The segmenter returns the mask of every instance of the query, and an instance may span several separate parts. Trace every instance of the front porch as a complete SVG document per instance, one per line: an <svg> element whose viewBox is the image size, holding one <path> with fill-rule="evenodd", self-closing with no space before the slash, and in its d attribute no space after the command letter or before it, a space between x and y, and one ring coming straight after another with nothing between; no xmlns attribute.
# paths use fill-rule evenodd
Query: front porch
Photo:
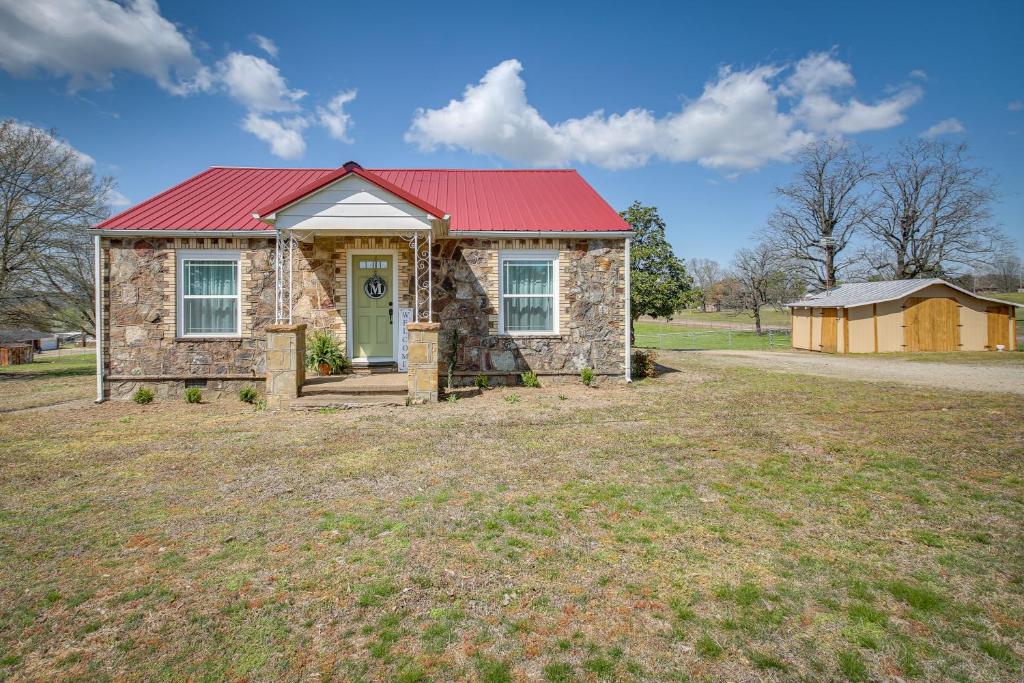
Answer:
<svg viewBox="0 0 1024 683"><path fill-rule="evenodd" d="M301 395L291 402L289 408L296 410L345 409L372 406L383 406L404 405L408 396L408 382L407 373L388 372L334 376L314 377L306 379L301 389Z"/></svg>

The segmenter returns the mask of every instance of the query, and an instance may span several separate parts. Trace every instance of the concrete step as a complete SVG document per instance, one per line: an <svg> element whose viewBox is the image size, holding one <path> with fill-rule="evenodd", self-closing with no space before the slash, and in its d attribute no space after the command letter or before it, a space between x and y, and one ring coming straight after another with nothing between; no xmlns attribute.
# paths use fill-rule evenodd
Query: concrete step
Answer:
<svg viewBox="0 0 1024 683"><path fill-rule="evenodd" d="M408 390L406 386L398 386L387 384L374 383L373 384L348 385L343 387L331 385L303 385L302 396L359 395L384 395L403 396L407 394Z"/></svg>
<svg viewBox="0 0 1024 683"><path fill-rule="evenodd" d="M405 405L405 396L344 394L332 394L311 396L305 395L291 402L290 409L298 411L313 411L327 409L345 410L363 408L401 406Z"/></svg>

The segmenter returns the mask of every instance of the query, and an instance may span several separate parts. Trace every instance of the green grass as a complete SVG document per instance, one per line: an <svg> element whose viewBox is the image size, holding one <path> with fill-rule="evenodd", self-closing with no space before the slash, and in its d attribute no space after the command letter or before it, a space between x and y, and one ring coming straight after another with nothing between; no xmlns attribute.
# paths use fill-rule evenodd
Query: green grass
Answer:
<svg viewBox="0 0 1024 683"><path fill-rule="evenodd" d="M36 356L33 363L0 368L0 412L51 405L94 396L95 356L90 352L69 354L61 356Z"/></svg>
<svg viewBox="0 0 1024 683"><path fill-rule="evenodd" d="M678 324L646 322L636 322L635 327L635 346L642 348L681 350L735 349L744 350L788 350L792 347L789 334L766 334L758 335L754 332L691 327Z"/></svg>
<svg viewBox="0 0 1024 683"><path fill-rule="evenodd" d="M679 321L742 323L753 325L754 321L753 315L748 311L736 312L732 311L702 312L698 309L686 309L675 313L673 319ZM779 310L769 305L761 308L762 325L777 327L788 327L790 323L790 314L788 310Z"/></svg>
<svg viewBox="0 0 1024 683"><path fill-rule="evenodd" d="M69 377L94 376L96 367L96 360L93 352L86 353L75 353L59 356L42 356L37 354L33 362L29 364L15 365L0 368L0 376L13 375L30 375L44 377Z"/></svg>
<svg viewBox="0 0 1024 683"><path fill-rule="evenodd" d="M878 385L716 365L698 354L664 352L658 359L676 371L631 385L608 382L592 390L575 381L519 392L518 404L503 400L512 390L499 388L449 404L332 412L255 412L232 396L191 406L177 399L149 406L112 402L0 415L0 680L351 680L355 681L904 680L1019 681L1024 633L1024 573L1019 562L1024 520L1024 406L1017 396Z"/></svg>

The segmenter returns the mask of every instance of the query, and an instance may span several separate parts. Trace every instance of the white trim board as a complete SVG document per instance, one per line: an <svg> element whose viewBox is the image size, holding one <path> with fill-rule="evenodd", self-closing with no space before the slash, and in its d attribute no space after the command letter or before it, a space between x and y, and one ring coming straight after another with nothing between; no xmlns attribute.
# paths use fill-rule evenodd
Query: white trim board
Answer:
<svg viewBox="0 0 1024 683"><path fill-rule="evenodd" d="M175 333L178 338L185 339L221 338L226 339L238 339L243 336L242 323L242 281L241 254L240 250L216 249L206 249L204 250L176 250L175 277ZM236 333L218 333L184 334L184 325L183 284L184 280L182 264L186 260L235 260L237 293L235 297L237 302L236 309Z"/></svg>
<svg viewBox="0 0 1024 683"><path fill-rule="evenodd" d="M498 255L498 334L505 336L522 337L559 336L560 328L560 313L559 308L560 298L560 255L558 251L550 250L527 250L499 250ZM504 287L505 269L504 265L507 260L516 260L518 259L551 260L552 266L553 330L541 331L516 331L510 332L505 329L504 310Z"/></svg>

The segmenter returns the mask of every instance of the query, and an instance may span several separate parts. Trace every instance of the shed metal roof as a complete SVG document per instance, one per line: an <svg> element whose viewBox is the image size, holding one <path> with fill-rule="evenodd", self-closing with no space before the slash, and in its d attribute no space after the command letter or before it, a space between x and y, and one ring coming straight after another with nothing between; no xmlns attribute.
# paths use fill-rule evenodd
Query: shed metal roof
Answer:
<svg viewBox="0 0 1024 683"><path fill-rule="evenodd" d="M404 194L417 198L421 204L450 214L450 231L630 232L629 224L574 170L365 169L370 174ZM311 192L342 172L342 168L298 168L294 169L213 167L95 226L104 230L267 231L270 227L253 217L254 212L280 204L282 200L295 201L300 191Z"/></svg>
<svg viewBox="0 0 1024 683"><path fill-rule="evenodd" d="M830 291L809 296L801 300L785 304L789 307L840 308L849 308L900 299L932 285L941 284L979 299L1016 306L1022 305L978 295L939 278L929 279L893 280L844 284Z"/></svg>

